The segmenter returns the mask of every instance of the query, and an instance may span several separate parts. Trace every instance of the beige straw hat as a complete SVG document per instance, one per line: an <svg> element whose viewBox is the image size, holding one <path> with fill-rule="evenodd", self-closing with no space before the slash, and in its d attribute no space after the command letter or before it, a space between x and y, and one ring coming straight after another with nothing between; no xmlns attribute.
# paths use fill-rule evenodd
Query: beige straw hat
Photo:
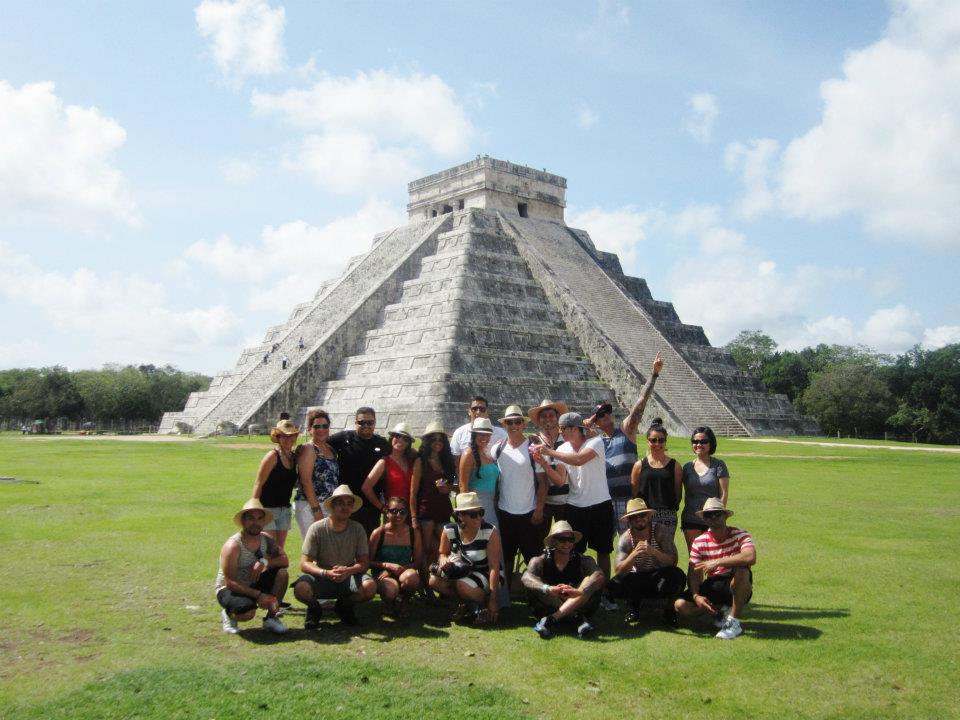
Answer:
<svg viewBox="0 0 960 720"><path fill-rule="evenodd" d="M622 521L636 515L644 514L648 514L652 516L656 514L655 510L648 507L643 499L639 498L634 498L629 500L626 506L626 513L619 519Z"/></svg>
<svg viewBox="0 0 960 720"><path fill-rule="evenodd" d="M539 406L530 409L528 414L534 424L539 424L539 416L541 411L545 409L552 409L557 413L558 417L563 414L568 412L569 409L566 403L559 401L551 401L547 399L544 399Z"/></svg>
<svg viewBox="0 0 960 720"><path fill-rule="evenodd" d="M726 508L720 500L719 498L708 498L705 502L703 508L695 513L698 517L703 518L703 513L707 512L720 510L725 512L726 518L732 515L733 511Z"/></svg>
<svg viewBox="0 0 960 720"><path fill-rule="evenodd" d="M351 512L355 512L361 508L363 504L362 499L351 491L348 485L342 484L335 489L331 494L323 503L323 509L325 513L329 515L332 511L332 501L339 497L348 496L354 498L354 506Z"/></svg>
<svg viewBox="0 0 960 720"><path fill-rule="evenodd" d="M575 530L572 527L566 520L559 520L553 524L549 533L545 539L547 546L552 547L555 545L554 537L560 534L571 533L574 537L574 542L577 543L582 539L582 533Z"/></svg>
<svg viewBox="0 0 960 720"><path fill-rule="evenodd" d="M272 512L264 507L259 499L255 498L251 498L244 504L243 508L234 515L234 523L239 527L243 527L242 517L245 512L254 510L258 510L265 513L264 525L267 525L273 521L273 516Z"/></svg>
<svg viewBox="0 0 960 720"><path fill-rule="evenodd" d="M297 436L299 433L299 428L291 420L286 419L284 420L280 420L277 424L271 431L270 436L272 442L277 443L280 435L291 436Z"/></svg>

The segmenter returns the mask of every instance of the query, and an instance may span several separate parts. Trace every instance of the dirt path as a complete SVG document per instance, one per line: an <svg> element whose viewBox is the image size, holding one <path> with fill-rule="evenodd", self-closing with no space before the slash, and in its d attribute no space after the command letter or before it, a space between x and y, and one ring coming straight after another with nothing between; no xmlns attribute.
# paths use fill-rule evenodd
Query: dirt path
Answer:
<svg viewBox="0 0 960 720"><path fill-rule="evenodd" d="M790 440L771 438L750 438L748 442L775 443L840 448L885 449L899 451L926 452L936 452L960 454L960 448L953 448L945 447L941 448L886 445L864 444Z"/></svg>

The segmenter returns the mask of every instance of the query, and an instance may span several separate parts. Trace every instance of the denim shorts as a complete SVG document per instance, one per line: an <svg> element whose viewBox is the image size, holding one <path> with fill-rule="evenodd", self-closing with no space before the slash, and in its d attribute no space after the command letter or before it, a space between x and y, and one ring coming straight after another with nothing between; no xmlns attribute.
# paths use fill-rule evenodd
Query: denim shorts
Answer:
<svg viewBox="0 0 960 720"><path fill-rule="evenodd" d="M272 513L273 519L270 523L264 526L264 530L287 531L291 529L292 515L291 507L288 505L284 507L271 507L265 508Z"/></svg>

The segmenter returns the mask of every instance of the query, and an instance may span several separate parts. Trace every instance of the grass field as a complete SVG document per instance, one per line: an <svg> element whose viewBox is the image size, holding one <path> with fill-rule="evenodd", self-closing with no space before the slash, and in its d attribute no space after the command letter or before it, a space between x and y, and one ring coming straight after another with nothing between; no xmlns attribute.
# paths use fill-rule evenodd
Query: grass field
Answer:
<svg viewBox="0 0 960 720"><path fill-rule="evenodd" d="M6 581L0 587L0 718L165 718L326 717L591 718L688 716L805 718L956 717L959 633L952 609L960 581L960 562L951 555L960 540L960 454L722 440L718 456L729 461L734 523L751 531L758 546L754 601L744 617L745 636L731 642L716 641L707 627L668 631L652 618L648 625L624 626L621 612L598 614L599 638L586 643L564 636L542 642L518 605L495 631L450 625L448 606L426 609L421 618L398 622L380 617L378 601L359 609L364 626L352 634L331 623L318 633L302 632L302 614L287 615L294 632L279 638L260 631L258 621L234 638L221 633L213 590L219 546L234 529L230 517L249 495L258 461L270 443L206 440L173 443L68 439L46 440L0 435L0 475L31 482L0 481L0 550ZM286 546L292 559L298 556L299 538L295 527ZM676 457L686 460L690 448L674 440Z"/></svg>

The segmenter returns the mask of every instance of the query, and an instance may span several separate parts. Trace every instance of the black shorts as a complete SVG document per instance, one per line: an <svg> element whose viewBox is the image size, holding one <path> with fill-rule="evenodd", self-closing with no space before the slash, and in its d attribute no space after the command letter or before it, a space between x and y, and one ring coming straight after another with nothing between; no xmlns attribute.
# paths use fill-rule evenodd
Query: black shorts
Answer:
<svg viewBox="0 0 960 720"><path fill-rule="evenodd" d="M577 550L581 553L585 552L588 546L598 553L609 554L613 549L614 522L613 518L612 501L608 501L585 507L578 507L571 505L567 505L567 520L574 529L582 533L583 537L577 545Z"/></svg>
<svg viewBox="0 0 960 720"><path fill-rule="evenodd" d="M217 593L217 599L220 605L232 615L243 615L256 610L257 604L253 598L244 595L236 594L224 586ZM249 587L265 593L272 593L277 574L280 568L275 568L262 573L256 582Z"/></svg>
<svg viewBox="0 0 960 720"><path fill-rule="evenodd" d="M733 572L707 578L700 584L699 594L705 596L715 607L724 606L731 606L733 598L730 589L730 584L733 577ZM745 604L749 602L752 597L752 592L753 580L752 569L747 568L751 585L751 591L746 599ZM684 598L692 602L693 598L689 590L684 593Z"/></svg>
<svg viewBox="0 0 960 720"><path fill-rule="evenodd" d="M303 574L295 581L294 585L303 582L309 583L314 599L336 599L348 597L362 587L363 579L369 577L362 573L357 573L352 576L356 590L351 590L349 578L342 582L337 582L325 577L319 578L309 574Z"/></svg>

